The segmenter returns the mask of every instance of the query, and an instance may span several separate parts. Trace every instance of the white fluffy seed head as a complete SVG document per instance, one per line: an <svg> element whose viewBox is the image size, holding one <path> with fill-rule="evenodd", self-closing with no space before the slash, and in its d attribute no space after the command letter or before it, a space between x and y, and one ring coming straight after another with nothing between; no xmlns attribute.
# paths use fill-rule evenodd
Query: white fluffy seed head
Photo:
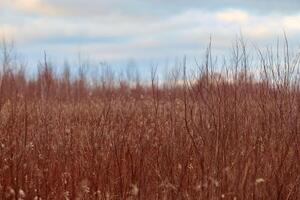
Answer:
<svg viewBox="0 0 300 200"><path fill-rule="evenodd" d="M133 196L137 196L139 192L138 186L136 184L132 184L131 188L132 186L131 193Z"/></svg>
<svg viewBox="0 0 300 200"><path fill-rule="evenodd" d="M266 181L262 178L257 178L255 182L257 184L259 184L264 182Z"/></svg>
<svg viewBox="0 0 300 200"><path fill-rule="evenodd" d="M14 198L15 196L15 192L13 188L9 186L7 189L6 195L5 193L6 198Z"/></svg>
<svg viewBox="0 0 300 200"><path fill-rule="evenodd" d="M19 197L19 198L24 199L26 197L25 192L21 189L20 188L18 193Z"/></svg>

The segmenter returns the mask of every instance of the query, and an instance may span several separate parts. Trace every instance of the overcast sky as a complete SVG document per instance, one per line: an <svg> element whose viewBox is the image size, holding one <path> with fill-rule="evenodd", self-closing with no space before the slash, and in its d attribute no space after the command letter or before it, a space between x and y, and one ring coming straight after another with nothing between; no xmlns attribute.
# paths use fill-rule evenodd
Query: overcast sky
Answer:
<svg viewBox="0 0 300 200"><path fill-rule="evenodd" d="M59 0L0 0L0 36L10 40L14 40L19 51L29 60L37 60L42 58L42 54L45 49L54 61L60 61L66 59L75 59L79 52L94 59L111 62L122 62L129 59L134 59L138 61L153 60L173 59L177 56L188 55L194 56L203 50L211 36L213 41L213 45L216 50L221 52L230 48L234 39L241 33L247 40L260 45L267 45L283 34L283 30L285 30L291 42L298 45L300 38L300 0L294 0L213 0L207 1L195 0Z"/></svg>

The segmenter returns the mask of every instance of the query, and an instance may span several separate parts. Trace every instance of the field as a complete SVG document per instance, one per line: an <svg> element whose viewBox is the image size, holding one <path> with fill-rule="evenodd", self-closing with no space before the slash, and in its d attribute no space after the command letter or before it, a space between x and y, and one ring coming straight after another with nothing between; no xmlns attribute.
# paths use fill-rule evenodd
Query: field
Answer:
<svg viewBox="0 0 300 200"><path fill-rule="evenodd" d="M28 199L32 200L57 199L184 199L300 199L300 109L299 54L290 52L286 42L282 52L279 48L257 51L256 62L251 62L243 42L238 41L231 57L224 65L222 72L217 73L210 47L192 76L186 69L185 59L179 69L170 72L170 80L159 84L157 70L152 68L151 81L146 85L136 80L135 85L106 74L92 85L81 69L78 78L72 78L67 67L61 75L56 75L45 57L35 78L27 78L23 68L18 67L6 48L3 48L0 78L0 199Z"/></svg>

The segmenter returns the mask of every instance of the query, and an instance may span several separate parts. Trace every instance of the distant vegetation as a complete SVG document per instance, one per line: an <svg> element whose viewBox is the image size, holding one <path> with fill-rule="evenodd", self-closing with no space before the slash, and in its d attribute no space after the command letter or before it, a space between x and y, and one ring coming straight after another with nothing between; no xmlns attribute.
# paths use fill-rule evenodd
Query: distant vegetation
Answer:
<svg viewBox="0 0 300 200"><path fill-rule="evenodd" d="M215 62L209 45L202 62L197 62L197 67L192 74L187 72L185 59L179 68L170 72L170 80L158 85L158 74L154 66L151 72L151 82L143 85L139 79L134 84L123 81L109 73L105 74L92 84L82 69L76 79L72 78L68 67L59 75L55 74L45 57L35 78L27 78L24 67L17 65L6 44L2 46L2 54L0 80L0 199L131 199L300 199L300 111L299 52L290 52L287 42L281 47L256 50L251 57L243 40L238 40L232 51L232 55L223 62Z"/></svg>

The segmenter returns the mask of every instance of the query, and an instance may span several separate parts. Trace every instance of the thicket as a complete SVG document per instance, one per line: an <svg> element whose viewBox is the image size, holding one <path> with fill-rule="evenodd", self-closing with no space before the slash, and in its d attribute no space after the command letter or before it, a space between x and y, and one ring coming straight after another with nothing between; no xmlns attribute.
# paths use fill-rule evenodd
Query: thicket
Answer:
<svg viewBox="0 0 300 200"><path fill-rule="evenodd" d="M92 83L83 70L79 70L79 75L75 79L67 66L62 74L58 75L54 72L46 56L39 66L38 72L34 78L28 78L25 73L26 69L16 62L7 44L2 46L2 70L0 74L0 199L193 199L300 199L300 114L299 53L290 51L287 41L281 46L248 52L245 42L238 40L232 50L232 55L221 62L216 60L209 45L202 62L197 61L192 74L187 68L185 58L179 68L170 72L169 81L159 82L157 68L153 67L151 73L151 81L144 85L141 79L133 84L113 76L113 73L105 73Z"/></svg>

